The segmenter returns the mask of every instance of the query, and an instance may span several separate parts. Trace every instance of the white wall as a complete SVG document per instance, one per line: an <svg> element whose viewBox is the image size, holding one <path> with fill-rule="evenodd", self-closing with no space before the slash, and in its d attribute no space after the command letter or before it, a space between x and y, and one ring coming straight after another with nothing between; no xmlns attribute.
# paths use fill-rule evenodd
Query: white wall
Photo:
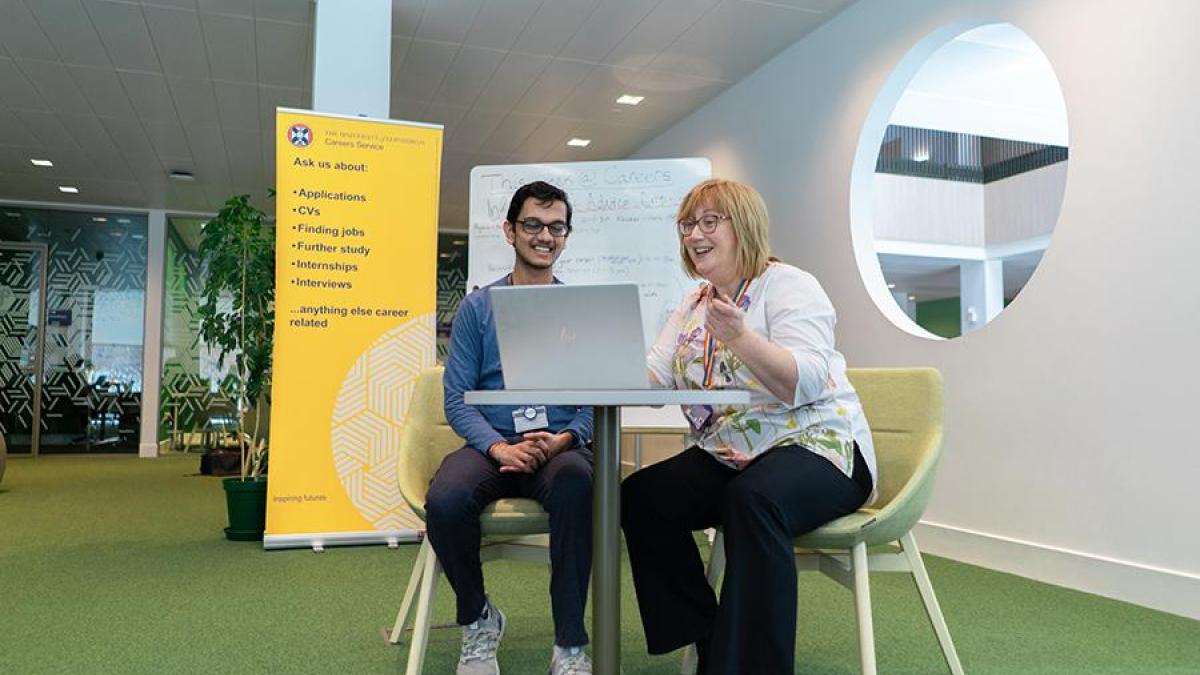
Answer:
<svg viewBox="0 0 1200 675"><path fill-rule="evenodd" d="M871 192L874 236L878 239L912 241L971 246L983 246L985 242L984 184L879 173L874 175L874 188Z"/></svg>
<svg viewBox="0 0 1200 675"><path fill-rule="evenodd" d="M1058 221L1064 193L1063 187L1068 178L1068 162L1059 162L1049 166L986 184L984 188L985 238L988 244L993 244L1023 240L1052 234Z"/></svg>
<svg viewBox="0 0 1200 675"><path fill-rule="evenodd" d="M715 174L746 180L761 189L772 211L775 252L818 275L840 312L839 342L853 366L935 365L945 376L947 435L937 489L919 536L931 551L1200 618L1200 537L1195 536L1200 458L1192 428L1200 371L1194 336L1200 332L1200 271L1194 263L1200 237L1194 201L1200 166L1177 158L1200 155L1200 95L1193 27L1200 24L1200 2L1168 0L1133 5L1113 0L862 0L639 150L643 157L710 155ZM937 342L909 335L883 317L857 270L851 239L850 176L863 124L889 74L916 44L926 53L964 29L995 20L1013 22L1039 43L1056 70L1067 103L1071 157L1062 214L1043 263L1016 301L989 326L961 339ZM905 82L889 84L888 96L898 98ZM904 61L900 68L911 76L920 64Z"/></svg>

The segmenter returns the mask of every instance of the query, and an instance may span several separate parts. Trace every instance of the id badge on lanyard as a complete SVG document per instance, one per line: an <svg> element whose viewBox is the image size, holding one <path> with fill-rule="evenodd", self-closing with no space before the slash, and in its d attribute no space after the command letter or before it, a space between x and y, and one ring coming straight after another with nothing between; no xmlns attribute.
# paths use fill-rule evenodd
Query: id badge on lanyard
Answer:
<svg viewBox="0 0 1200 675"><path fill-rule="evenodd" d="M546 406L534 406L530 405L516 408L512 411L513 423L515 432L522 434L531 431L544 429L549 426L548 417Z"/></svg>

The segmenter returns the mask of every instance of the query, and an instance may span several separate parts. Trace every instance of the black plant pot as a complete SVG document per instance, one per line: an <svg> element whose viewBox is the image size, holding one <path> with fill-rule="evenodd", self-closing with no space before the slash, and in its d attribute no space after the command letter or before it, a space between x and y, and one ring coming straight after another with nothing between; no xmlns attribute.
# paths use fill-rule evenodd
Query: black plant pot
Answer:
<svg viewBox="0 0 1200 675"><path fill-rule="evenodd" d="M228 478L223 481L227 502L229 525L224 531L227 538L236 541L255 541L262 540L265 527L267 492L267 478L249 479L244 481L239 478Z"/></svg>

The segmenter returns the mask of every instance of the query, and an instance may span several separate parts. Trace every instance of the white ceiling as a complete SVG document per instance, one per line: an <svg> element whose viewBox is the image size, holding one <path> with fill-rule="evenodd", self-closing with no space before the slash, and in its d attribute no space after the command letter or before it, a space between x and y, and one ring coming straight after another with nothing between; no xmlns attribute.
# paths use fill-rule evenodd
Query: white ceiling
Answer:
<svg viewBox="0 0 1200 675"><path fill-rule="evenodd" d="M259 203L274 180L274 107L307 107L311 101L312 0L0 0L0 199L213 211L232 194L251 193ZM854 0L393 0L391 117L446 124L441 228L465 229L469 168L481 164L622 158L850 4ZM614 100L624 92L647 97L637 107L617 106ZM169 170L191 171L196 180L186 184L166 178ZM586 149L565 146L571 135L593 140ZM33 167L30 158L50 159L54 168ZM58 185L78 186L79 195L61 195Z"/></svg>

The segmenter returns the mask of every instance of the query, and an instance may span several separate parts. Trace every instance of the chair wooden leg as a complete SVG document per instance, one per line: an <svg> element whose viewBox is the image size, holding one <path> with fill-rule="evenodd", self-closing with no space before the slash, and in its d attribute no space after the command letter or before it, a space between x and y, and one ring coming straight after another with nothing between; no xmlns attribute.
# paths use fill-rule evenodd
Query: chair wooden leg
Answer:
<svg viewBox="0 0 1200 675"><path fill-rule="evenodd" d="M412 638L406 671L406 675L421 675L431 622L432 608L436 589L441 573L440 561L430 548L427 554L426 562L424 566Z"/></svg>
<svg viewBox="0 0 1200 675"><path fill-rule="evenodd" d="M942 650L946 662L953 675L963 675L963 670L947 626L911 530L901 540L903 550L911 569L914 580Z"/></svg>
<svg viewBox="0 0 1200 675"><path fill-rule="evenodd" d="M870 594L866 544L861 542L852 548L852 562L860 653L861 675L877 675L876 666L873 629L872 608Z"/></svg>
<svg viewBox="0 0 1200 675"><path fill-rule="evenodd" d="M725 566L725 556L723 544L723 533L717 529L711 541L710 558L706 577L708 584L716 591ZM685 649L681 669L681 675L695 675L698 665L698 655L694 645L690 645Z"/></svg>
<svg viewBox="0 0 1200 675"><path fill-rule="evenodd" d="M414 562L413 569L402 602L389 638L390 644L398 644L401 640L403 631L406 626L413 606L412 602L420 586L424 567L426 563L430 546L428 539L424 539L419 548Z"/></svg>

